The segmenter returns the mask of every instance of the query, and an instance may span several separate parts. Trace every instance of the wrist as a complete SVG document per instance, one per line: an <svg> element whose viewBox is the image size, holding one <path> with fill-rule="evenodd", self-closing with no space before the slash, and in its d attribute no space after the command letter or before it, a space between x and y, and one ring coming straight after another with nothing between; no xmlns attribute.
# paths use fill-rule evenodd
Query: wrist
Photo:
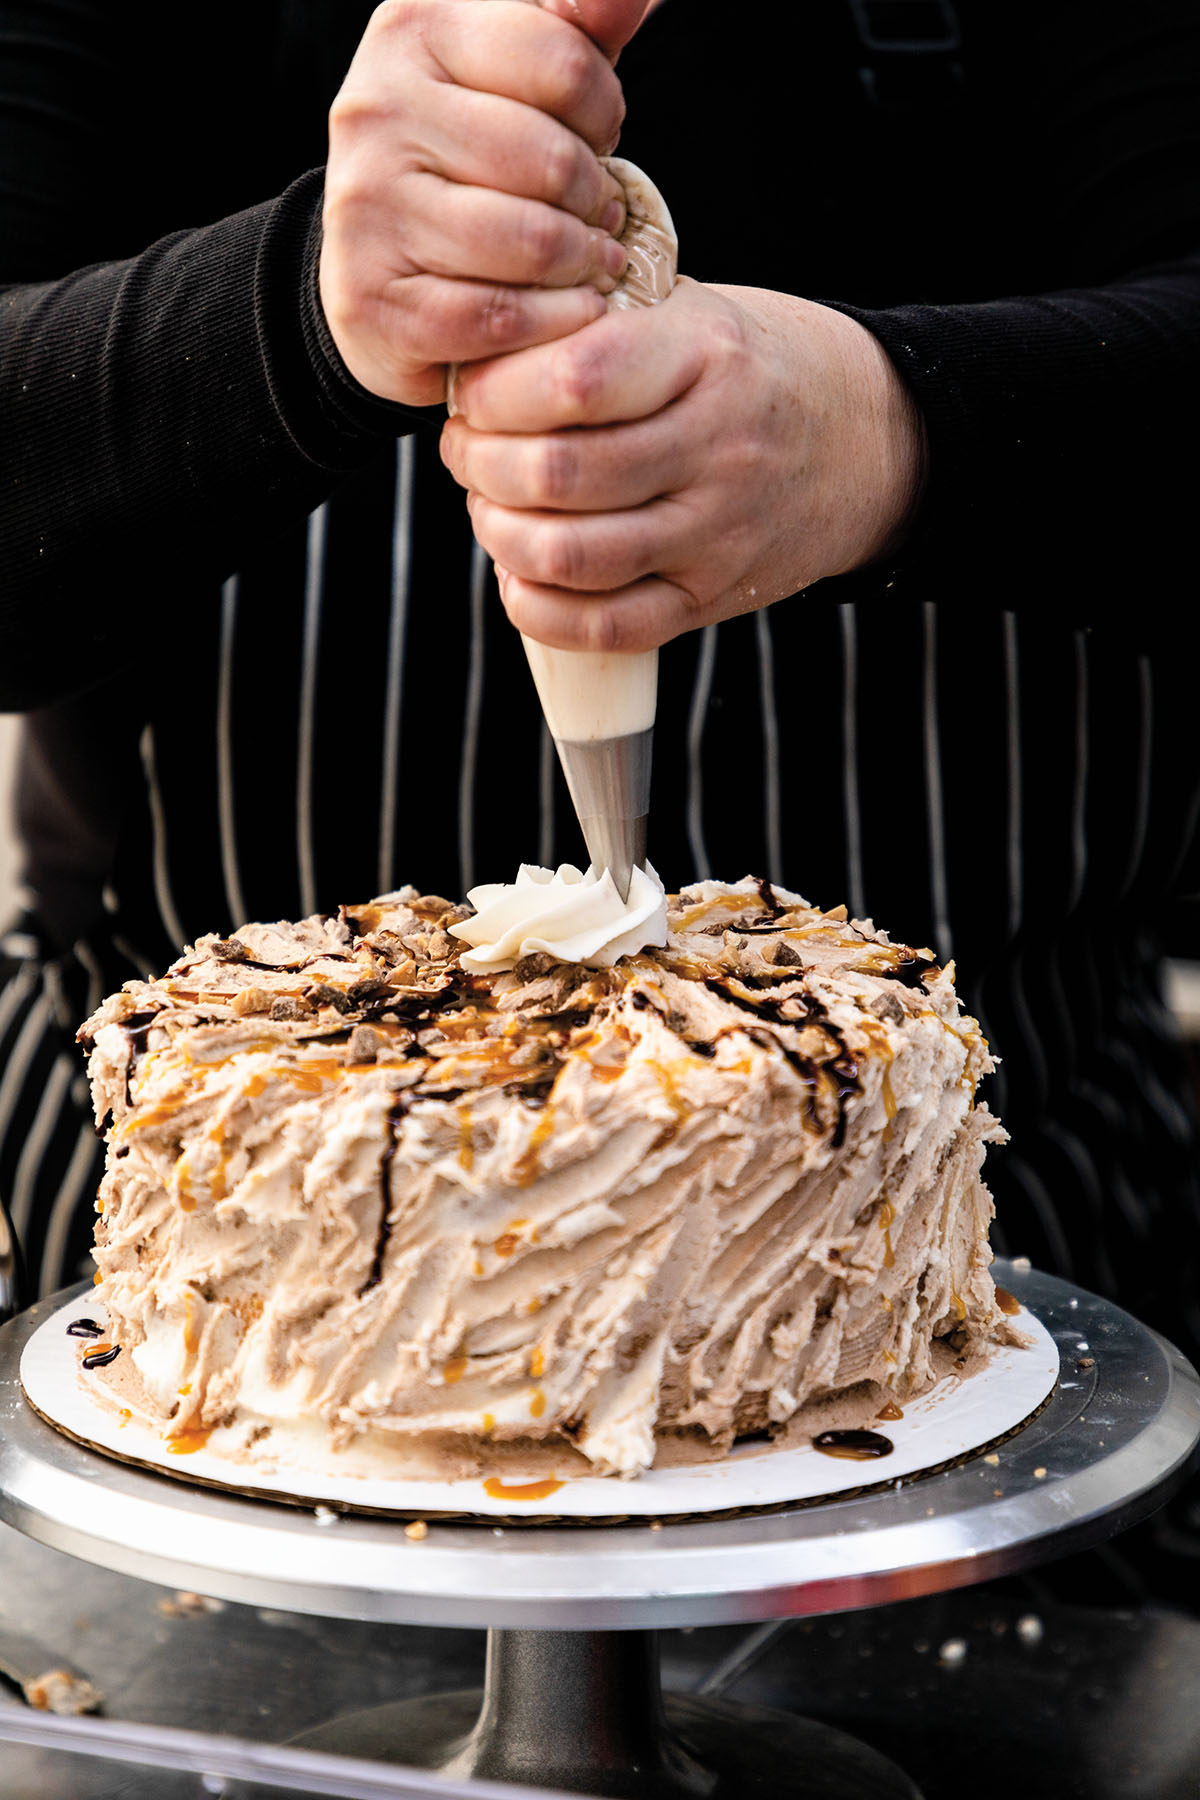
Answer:
<svg viewBox="0 0 1200 1800"><path fill-rule="evenodd" d="M831 467L843 473L848 501L841 553L832 574L848 573L889 556L903 543L913 524L926 484L928 450L924 416L880 341L859 322L826 306L819 308L841 366L843 401L831 420Z"/></svg>

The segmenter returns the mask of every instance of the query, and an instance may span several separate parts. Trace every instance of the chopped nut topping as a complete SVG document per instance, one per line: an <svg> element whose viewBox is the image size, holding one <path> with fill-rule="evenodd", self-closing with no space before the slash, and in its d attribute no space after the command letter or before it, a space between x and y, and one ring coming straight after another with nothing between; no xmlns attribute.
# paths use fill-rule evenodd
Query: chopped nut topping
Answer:
<svg viewBox="0 0 1200 1800"><path fill-rule="evenodd" d="M217 939L210 945L213 955L222 961L239 963L250 960L249 949L236 938Z"/></svg>
<svg viewBox="0 0 1200 1800"><path fill-rule="evenodd" d="M302 1020L311 1017L312 1009L305 1000L298 998L277 998L270 1004L270 1016L272 1020L281 1022Z"/></svg>
<svg viewBox="0 0 1200 1800"><path fill-rule="evenodd" d="M353 1004L348 993L325 983L315 983L306 990L306 999L310 1006L331 1006L340 1014L344 1015L353 1010Z"/></svg>
<svg viewBox="0 0 1200 1800"><path fill-rule="evenodd" d="M555 958L545 951L540 951L531 954L517 961L512 972L520 984L524 985L551 973L556 967L560 967Z"/></svg>
<svg viewBox="0 0 1200 1800"><path fill-rule="evenodd" d="M239 1018L251 1015L265 1013L271 1010L273 1003L272 995L268 990L260 988L247 988L239 991L234 997L232 1003L232 1010L235 1016Z"/></svg>
<svg viewBox="0 0 1200 1800"><path fill-rule="evenodd" d="M347 1058L353 1062L371 1062L375 1060L379 1052L387 1043L386 1037L368 1025L358 1025L352 1030L347 1046Z"/></svg>
<svg viewBox="0 0 1200 1800"><path fill-rule="evenodd" d="M901 1026L905 1019L905 1012L899 1000L892 994L880 994L871 1002L870 1011L881 1021Z"/></svg>

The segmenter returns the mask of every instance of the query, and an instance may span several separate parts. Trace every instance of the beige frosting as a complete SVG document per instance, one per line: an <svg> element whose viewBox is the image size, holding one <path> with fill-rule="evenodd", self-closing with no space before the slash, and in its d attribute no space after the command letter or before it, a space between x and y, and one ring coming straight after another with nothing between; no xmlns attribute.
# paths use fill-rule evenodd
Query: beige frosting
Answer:
<svg viewBox="0 0 1200 1800"><path fill-rule="evenodd" d="M150 1412L170 1435L241 1420L249 1457L268 1454L274 1426L317 1421L334 1444L383 1444L398 1469L434 1444L455 1472L488 1467L492 1447L548 1440L600 1472L633 1475L681 1433L718 1452L743 1430L775 1429L844 1389L861 1396L864 1416L929 1384L937 1338L965 1356L1000 1325L988 1269L989 1198L979 1176L985 1145L1004 1135L974 1090L991 1063L975 1022L961 1014L949 973L872 929L748 879L732 887L708 882L671 901L668 944L596 971L534 955L504 974L470 975L451 932L466 910L407 890L330 918L245 927L232 939L204 938L158 982L130 982L83 1027L97 1110L110 1139L96 1251L112 1333L140 1375Z"/></svg>

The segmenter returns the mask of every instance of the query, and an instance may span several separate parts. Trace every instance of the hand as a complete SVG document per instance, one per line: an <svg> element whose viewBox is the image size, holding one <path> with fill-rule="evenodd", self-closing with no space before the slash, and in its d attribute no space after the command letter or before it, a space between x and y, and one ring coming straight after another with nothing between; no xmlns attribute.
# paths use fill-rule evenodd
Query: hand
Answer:
<svg viewBox="0 0 1200 1800"><path fill-rule="evenodd" d="M467 493L476 537L497 563L506 610L519 630L552 646L574 649L632 651L654 647L685 631L761 606L880 557L903 530L921 487L925 444L920 417L878 340L853 320L815 303L764 290L704 286L682 279L669 299L646 310L615 312L562 341L461 370L455 393L458 415L445 424L441 455Z"/></svg>
<svg viewBox="0 0 1200 1800"><path fill-rule="evenodd" d="M509 0L388 0L374 12L331 113L319 281L320 298L336 347L352 375L374 394L413 405L435 404L445 396L445 366L548 341L598 318L625 259L612 234L624 224L619 187L596 158L614 147L624 112L620 88L609 61L639 22L646 0L551 0L545 7Z"/></svg>

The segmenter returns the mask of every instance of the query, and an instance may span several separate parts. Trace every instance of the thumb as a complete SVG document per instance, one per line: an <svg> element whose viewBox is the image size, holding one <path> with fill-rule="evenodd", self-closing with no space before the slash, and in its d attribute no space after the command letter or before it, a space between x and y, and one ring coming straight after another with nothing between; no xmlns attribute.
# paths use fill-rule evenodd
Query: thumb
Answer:
<svg viewBox="0 0 1200 1800"><path fill-rule="evenodd" d="M537 0L543 8L579 26L598 46L610 62L615 62L620 51L633 36L649 8L649 0Z"/></svg>

